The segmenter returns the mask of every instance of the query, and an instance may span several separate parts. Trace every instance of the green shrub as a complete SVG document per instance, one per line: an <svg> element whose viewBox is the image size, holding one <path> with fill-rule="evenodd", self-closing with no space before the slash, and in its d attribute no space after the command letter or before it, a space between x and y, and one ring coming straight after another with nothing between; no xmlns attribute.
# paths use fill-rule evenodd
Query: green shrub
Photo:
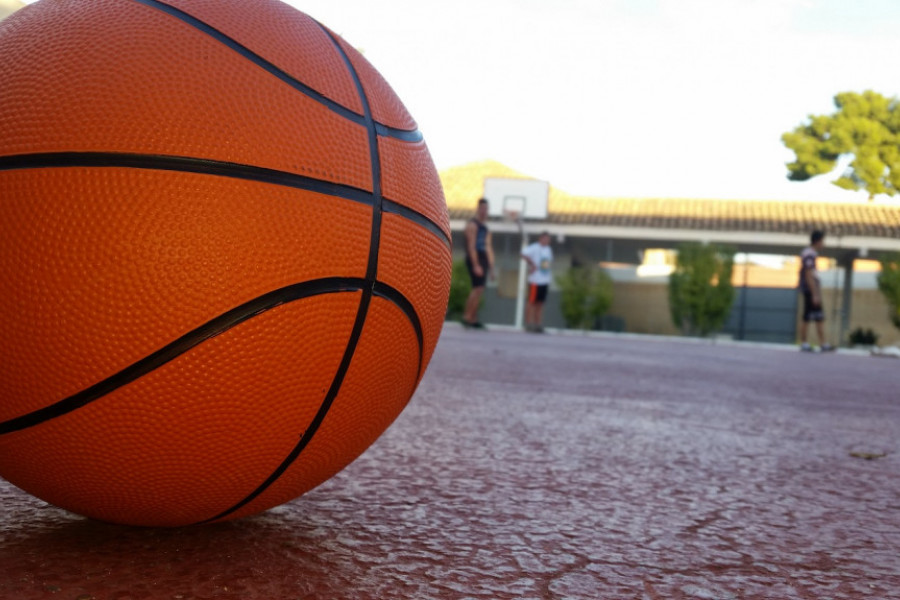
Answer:
<svg viewBox="0 0 900 600"><path fill-rule="evenodd" d="M694 335L705 336L720 329L729 315L735 296L735 291L731 282L735 250L729 247L718 246L714 244L705 245L697 242L690 242L679 245L676 267L669 280L669 297L670 309L673 321L685 335Z"/></svg>
<svg viewBox="0 0 900 600"><path fill-rule="evenodd" d="M612 303L613 297L613 286L611 277L603 270L599 268L579 267L572 267L564 274L556 277L556 282L560 289L561 309L566 324L568 328L588 329L592 327L596 321L607 312Z"/></svg>
<svg viewBox="0 0 900 600"><path fill-rule="evenodd" d="M878 335L871 329L864 330L860 327L850 333L849 340L852 345L858 345L873 346L877 344Z"/></svg>
<svg viewBox="0 0 900 600"><path fill-rule="evenodd" d="M466 301L471 291L471 282L464 259L453 261L447 313L447 318L453 320L461 318L465 308Z"/></svg>
<svg viewBox="0 0 900 600"><path fill-rule="evenodd" d="M884 296L890 308L890 317L894 325L900 329L900 253L894 253L883 257L881 260L881 271L877 279L879 289Z"/></svg>

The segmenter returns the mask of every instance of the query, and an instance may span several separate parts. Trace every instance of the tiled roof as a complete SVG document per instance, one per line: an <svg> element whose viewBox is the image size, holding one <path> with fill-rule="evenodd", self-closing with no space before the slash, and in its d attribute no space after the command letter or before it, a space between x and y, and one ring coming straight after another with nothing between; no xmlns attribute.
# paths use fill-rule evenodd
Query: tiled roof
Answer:
<svg viewBox="0 0 900 600"><path fill-rule="evenodd" d="M678 229L805 234L814 229L823 228L831 235L889 238L900 239L900 207L887 205L798 201L761 201L739 200L640 198L595 198L571 195L550 186L547 223L643 228ZM497 162L483 161L445 170L440 174L448 204L451 219L467 219L474 215L475 202L482 195L484 177L530 178Z"/></svg>

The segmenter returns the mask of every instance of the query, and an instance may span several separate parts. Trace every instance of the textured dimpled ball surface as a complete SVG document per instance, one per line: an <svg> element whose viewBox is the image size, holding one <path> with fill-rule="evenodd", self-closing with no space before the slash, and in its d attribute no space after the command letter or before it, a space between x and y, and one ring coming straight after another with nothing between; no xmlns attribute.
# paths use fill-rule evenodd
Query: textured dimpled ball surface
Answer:
<svg viewBox="0 0 900 600"><path fill-rule="evenodd" d="M359 456L398 417L417 387L440 335L450 285L450 230L442 189L424 140L400 99L361 54L322 24L274 0L135 0L60 0L30 5L0 23L0 54L5 57L0 93L0 312L11 314L0 353L0 476L51 504L100 520L138 525L179 526L238 518L282 504L321 484Z"/></svg>

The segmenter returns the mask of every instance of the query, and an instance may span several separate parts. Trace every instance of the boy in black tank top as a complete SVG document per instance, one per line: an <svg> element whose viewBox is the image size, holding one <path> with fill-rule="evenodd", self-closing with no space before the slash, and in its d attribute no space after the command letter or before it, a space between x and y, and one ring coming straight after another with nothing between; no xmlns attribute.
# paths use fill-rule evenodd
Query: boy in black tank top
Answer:
<svg viewBox="0 0 900 600"><path fill-rule="evenodd" d="M467 328L473 328L484 329L484 325L478 320L478 311L487 278L494 279L494 258L492 248L491 234L486 224L488 213L488 201L482 197L478 203L475 217L467 223L465 231L466 253L466 264L472 283L472 290L467 299L461 323Z"/></svg>

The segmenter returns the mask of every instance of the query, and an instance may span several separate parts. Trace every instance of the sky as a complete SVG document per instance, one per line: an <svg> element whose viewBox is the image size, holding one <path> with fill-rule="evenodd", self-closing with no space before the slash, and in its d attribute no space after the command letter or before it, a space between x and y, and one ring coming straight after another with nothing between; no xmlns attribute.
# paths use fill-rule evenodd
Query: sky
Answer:
<svg viewBox="0 0 900 600"><path fill-rule="evenodd" d="M899 96L900 2L887 0L459 0L439 2L432 0L290 0L290 4L319 20L362 51L398 93L418 123L439 169L490 158L570 193L604 197L681 197L733 199L866 201L866 194L844 191L829 183L838 173L804 182L788 182L785 164L794 156L780 141L781 134L803 123L810 114L831 114L835 93L871 89L890 97Z"/></svg>
<svg viewBox="0 0 900 600"><path fill-rule="evenodd" d="M653 197L866 202L866 194L846 191L831 184L838 172L803 182L788 182L785 164L794 156L780 141L782 134L805 122L810 114L830 114L835 93L870 89L890 97L900 97L900 3L896 0L313 0L287 0L291 4L319 20L363 52L397 92L418 123L439 170L490 158L569 193L601 197Z"/></svg>

